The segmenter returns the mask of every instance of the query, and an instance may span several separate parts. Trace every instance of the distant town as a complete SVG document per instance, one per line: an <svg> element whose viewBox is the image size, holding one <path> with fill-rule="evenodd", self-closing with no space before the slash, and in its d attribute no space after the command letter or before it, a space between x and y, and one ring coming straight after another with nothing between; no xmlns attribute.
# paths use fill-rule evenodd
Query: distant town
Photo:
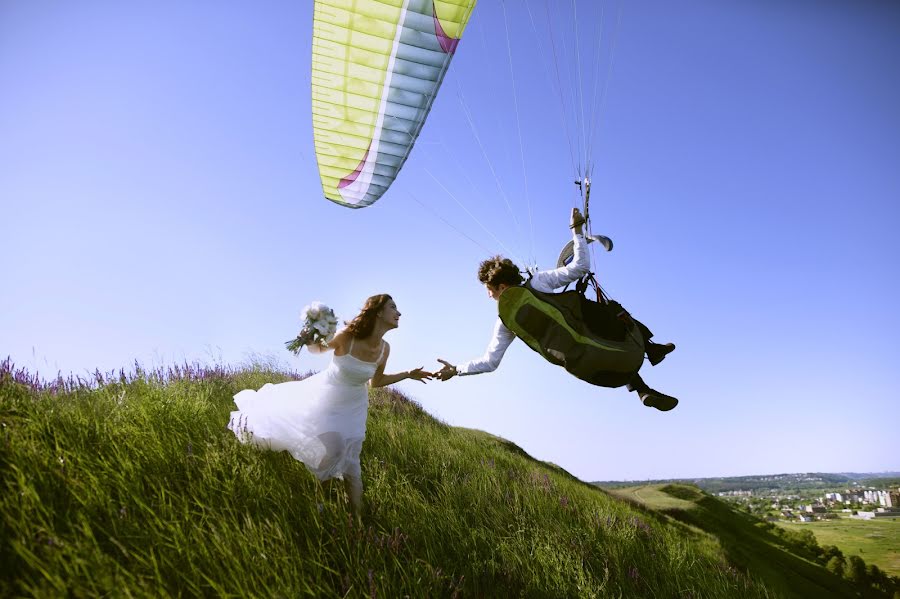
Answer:
<svg viewBox="0 0 900 599"><path fill-rule="evenodd" d="M845 489L841 491L826 492L821 496L810 500L794 494L783 495L774 489L767 493L759 490L744 490L720 491L716 495L725 499L744 503L749 511L770 521L783 520L787 521L806 522L844 517L863 519L900 517L900 487L893 489L884 490L872 489Z"/></svg>

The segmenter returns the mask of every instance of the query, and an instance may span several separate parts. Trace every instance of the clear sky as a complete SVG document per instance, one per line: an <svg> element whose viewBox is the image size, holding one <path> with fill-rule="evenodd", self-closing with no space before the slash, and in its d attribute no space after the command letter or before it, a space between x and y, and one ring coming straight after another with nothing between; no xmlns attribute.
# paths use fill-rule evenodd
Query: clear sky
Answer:
<svg viewBox="0 0 900 599"><path fill-rule="evenodd" d="M453 425L479 428L512 440L539 459L554 462L587 481L787 472L898 470L898 292L900 288L900 3L874 0L628 2L482 1L477 7L417 145L392 189L373 207L351 211L323 199L313 150L310 107L312 7L310 2L39 2L8 0L0 3L0 250L4 259L0 299L0 353L43 375L198 360L232 365L263 358L300 371L325 368L328 357L288 354L282 344L297 332L301 307L319 299L350 319L370 294L391 292L402 312L401 327L387 335L393 349L388 372L478 357L489 339L497 308L474 277L478 262L496 251L549 268L568 238L568 212L577 200L572 156L590 149L594 165L592 229L616 240L613 253L593 251L595 271L608 292L677 349L660 366L641 370L649 384L682 400L672 413L647 409L627 390L594 387L570 377L516 340L496 373L441 382L399 384L431 413Z"/></svg>

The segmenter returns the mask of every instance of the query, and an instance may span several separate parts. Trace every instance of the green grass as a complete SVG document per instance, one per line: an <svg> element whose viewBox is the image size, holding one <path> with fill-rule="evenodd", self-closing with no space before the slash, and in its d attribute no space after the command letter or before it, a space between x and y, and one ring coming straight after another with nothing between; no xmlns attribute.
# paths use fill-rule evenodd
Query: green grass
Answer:
<svg viewBox="0 0 900 599"><path fill-rule="evenodd" d="M723 541L580 481L560 468L534 460L514 444L483 432L450 427L429 416L417 404L389 390L372 391L368 435L362 457L367 514L362 527L349 518L345 495L339 485L322 486L292 457L240 444L225 428L235 392L288 378L260 367L236 371L185 368L170 372L97 377L95 382L53 381L46 385L13 370L8 361L0 364L0 596L95 596L354 597L772 597L792 595L734 558L737 539Z"/></svg>
<svg viewBox="0 0 900 599"><path fill-rule="evenodd" d="M889 574L900 577L900 518L864 520L842 518L839 519L806 523L779 523L779 525L789 530L812 530L820 545L833 545L839 548L846 556L857 555L868 563L874 564Z"/></svg>
<svg viewBox="0 0 900 599"><path fill-rule="evenodd" d="M612 490L610 492L614 495L622 497L644 505L655 510L682 509L690 509L694 507L692 501L684 499L680 499L661 490L664 485L642 485L644 486L631 487Z"/></svg>

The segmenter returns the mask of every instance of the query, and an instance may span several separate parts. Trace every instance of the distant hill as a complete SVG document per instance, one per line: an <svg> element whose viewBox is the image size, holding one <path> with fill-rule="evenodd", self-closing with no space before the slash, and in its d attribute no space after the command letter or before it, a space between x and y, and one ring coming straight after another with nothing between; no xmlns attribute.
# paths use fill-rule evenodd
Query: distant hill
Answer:
<svg viewBox="0 0 900 599"><path fill-rule="evenodd" d="M5 361L0 370L0 596L102 596L371 597L668 597L687 598L856 597L860 591L757 527L752 521L694 487L661 488L650 502L639 493L613 494L581 481L556 466L537 461L513 443L484 432L451 427L431 417L414 402L389 389L372 390L367 438L362 457L367 513L362 526L349 517L341 485L321 485L288 454L262 451L239 443L225 427L236 391L292 377L260 368L235 370L192 367L42 382Z"/></svg>
<svg viewBox="0 0 900 599"><path fill-rule="evenodd" d="M591 484L610 489L639 485L682 484L691 484L711 493L741 490L756 490L775 489L785 491L812 490L836 487L867 486L896 486L900 481L900 472L884 472L880 473L790 473L725 477L667 479L638 481L597 481Z"/></svg>

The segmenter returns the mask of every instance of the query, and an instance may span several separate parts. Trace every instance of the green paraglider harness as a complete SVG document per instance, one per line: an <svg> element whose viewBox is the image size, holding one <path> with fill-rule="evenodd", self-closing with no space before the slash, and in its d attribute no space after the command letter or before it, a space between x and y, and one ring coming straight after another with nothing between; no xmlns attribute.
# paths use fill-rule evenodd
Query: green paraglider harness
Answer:
<svg viewBox="0 0 900 599"><path fill-rule="evenodd" d="M563 367L573 375L591 384L607 387L618 387L627 383L643 364L644 342L633 320L619 303L609 299L598 288L598 302L587 299L585 292L593 273L580 280L575 290L556 293L541 292L531 287L529 279L524 285L507 288L499 297L499 316L504 325L530 347L550 362Z"/></svg>

